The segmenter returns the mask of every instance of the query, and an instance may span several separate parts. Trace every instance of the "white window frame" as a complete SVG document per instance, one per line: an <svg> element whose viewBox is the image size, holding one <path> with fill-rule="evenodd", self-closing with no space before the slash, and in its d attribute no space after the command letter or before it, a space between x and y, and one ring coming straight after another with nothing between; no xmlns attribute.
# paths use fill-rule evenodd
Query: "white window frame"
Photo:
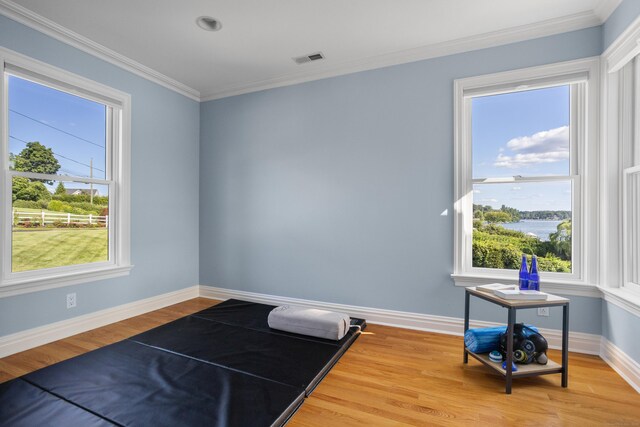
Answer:
<svg viewBox="0 0 640 427"><path fill-rule="evenodd" d="M630 268L636 260L631 259L633 252L630 245L635 244L628 237L629 226L640 224L640 219L637 212L631 215L627 212L628 204L635 202L628 192L628 179L637 173L640 166L640 18L637 18L606 50L602 55L602 96L603 102L602 117L603 129L602 134L603 142L600 155L600 164L601 176L600 180L602 225L600 235L602 246L600 277L600 288L605 300L622 308L640 317L640 287L630 280Z"/></svg>
<svg viewBox="0 0 640 427"><path fill-rule="evenodd" d="M0 177L1 196L0 205L0 297L4 297L126 275L132 267L130 260L130 136L131 98L128 94L6 49L0 47L0 128L2 132L0 144L0 158L2 162ZM107 131L107 169L110 173L104 180L96 179L37 174L13 171L9 169L8 90L7 74L14 75L106 105L112 125ZM110 188L109 201L109 261L18 272L11 272L12 208L12 176L20 176L65 181L69 180L102 184L108 183Z"/></svg>
<svg viewBox="0 0 640 427"><path fill-rule="evenodd" d="M623 144L623 153L624 151L622 178L622 244L623 277L622 288L628 291L640 296L640 260L636 258L640 250L640 241L632 239L631 236L637 236L637 229L640 225L640 195L638 191L638 184L633 185L632 180L640 178L640 52L625 66L632 67L630 79L633 90L628 91L632 99L622 104L624 109L621 113L630 119L628 124L629 134Z"/></svg>
<svg viewBox="0 0 640 427"><path fill-rule="evenodd" d="M494 282L517 283L517 271L472 267L473 179L472 175L471 98L476 97L565 85L571 85L571 176L559 178L572 181L572 213L573 219L572 234L572 273L541 272L542 289L552 292L588 296L600 296L592 280L597 276L597 262L589 262L597 258L594 248L597 237L597 227L595 211L597 204L597 183L594 164L598 137L599 57L578 60L456 80L454 84L454 188L455 192L454 213L454 270L452 276L456 286L473 286ZM544 177L514 177L499 180L499 182L533 182L550 181Z"/></svg>
<svg viewBox="0 0 640 427"><path fill-rule="evenodd" d="M640 183L640 162L635 166L627 168L623 171L622 211L623 219L622 233L623 244L622 248L623 256L623 277L622 288L640 296L640 264L638 259L632 258L640 253L640 241L630 238L630 236L638 236L638 227L640 227ZM636 184L631 184L631 180L636 180Z"/></svg>

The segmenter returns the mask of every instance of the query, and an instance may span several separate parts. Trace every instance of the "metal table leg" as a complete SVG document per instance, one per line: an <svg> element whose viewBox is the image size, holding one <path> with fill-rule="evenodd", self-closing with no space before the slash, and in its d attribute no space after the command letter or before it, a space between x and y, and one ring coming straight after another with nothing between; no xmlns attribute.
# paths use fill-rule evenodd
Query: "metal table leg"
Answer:
<svg viewBox="0 0 640 427"><path fill-rule="evenodd" d="M511 394L512 388L512 375L513 353L513 338L514 328L516 317L516 308L509 308L508 311L507 338L507 344L506 367L506 394Z"/></svg>
<svg viewBox="0 0 640 427"><path fill-rule="evenodd" d="M470 298L470 294L469 292L465 290L465 306L464 329L464 333L466 333L469 328L469 312ZM463 338L463 363L468 363L468 353Z"/></svg>
<svg viewBox="0 0 640 427"><path fill-rule="evenodd" d="M566 388L568 385L568 344L569 324L568 326L569 318L569 305L565 304L563 307L563 318L562 341L562 376L561 385Z"/></svg>

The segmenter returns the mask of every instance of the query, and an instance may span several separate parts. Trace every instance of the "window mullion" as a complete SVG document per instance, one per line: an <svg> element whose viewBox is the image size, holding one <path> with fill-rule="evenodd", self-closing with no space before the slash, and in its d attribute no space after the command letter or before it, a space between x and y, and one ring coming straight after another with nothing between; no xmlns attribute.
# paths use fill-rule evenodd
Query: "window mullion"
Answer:
<svg viewBox="0 0 640 427"><path fill-rule="evenodd" d="M565 181L578 179L580 175L567 175L563 176L561 175L555 176L542 176L520 177L514 177L482 178L476 178L471 180L473 185L480 184L501 184L535 182L544 182Z"/></svg>
<svg viewBox="0 0 640 427"><path fill-rule="evenodd" d="M113 181L106 179L93 178L81 177L62 175L57 175L45 174L28 172L16 171L12 170L8 173L10 177L23 177L32 179L65 182L90 183L96 184L107 185Z"/></svg>

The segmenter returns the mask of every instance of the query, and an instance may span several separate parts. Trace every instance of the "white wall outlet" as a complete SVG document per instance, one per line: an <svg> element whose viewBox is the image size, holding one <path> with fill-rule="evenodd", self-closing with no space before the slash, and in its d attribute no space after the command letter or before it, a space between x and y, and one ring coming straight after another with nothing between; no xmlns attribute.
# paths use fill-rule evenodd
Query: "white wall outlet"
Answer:
<svg viewBox="0 0 640 427"><path fill-rule="evenodd" d="M77 304L76 293L70 293L66 295L67 309L73 308L76 307Z"/></svg>
<svg viewBox="0 0 640 427"><path fill-rule="evenodd" d="M539 307L537 310L538 317L539 316L543 316L548 317L549 315L549 307Z"/></svg>

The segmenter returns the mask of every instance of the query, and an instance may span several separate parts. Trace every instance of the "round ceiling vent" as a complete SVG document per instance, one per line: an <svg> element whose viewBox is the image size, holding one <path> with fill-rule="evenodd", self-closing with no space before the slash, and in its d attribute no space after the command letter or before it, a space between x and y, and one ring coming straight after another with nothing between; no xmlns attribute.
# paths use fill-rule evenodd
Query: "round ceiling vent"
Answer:
<svg viewBox="0 0 640 427"><path fill-rule="evenodd" d="M218 20L212 17L206 16L201 16L196 19L197 25L201 28L208 31L219 31L222 27L222 23Z"/></svg>

